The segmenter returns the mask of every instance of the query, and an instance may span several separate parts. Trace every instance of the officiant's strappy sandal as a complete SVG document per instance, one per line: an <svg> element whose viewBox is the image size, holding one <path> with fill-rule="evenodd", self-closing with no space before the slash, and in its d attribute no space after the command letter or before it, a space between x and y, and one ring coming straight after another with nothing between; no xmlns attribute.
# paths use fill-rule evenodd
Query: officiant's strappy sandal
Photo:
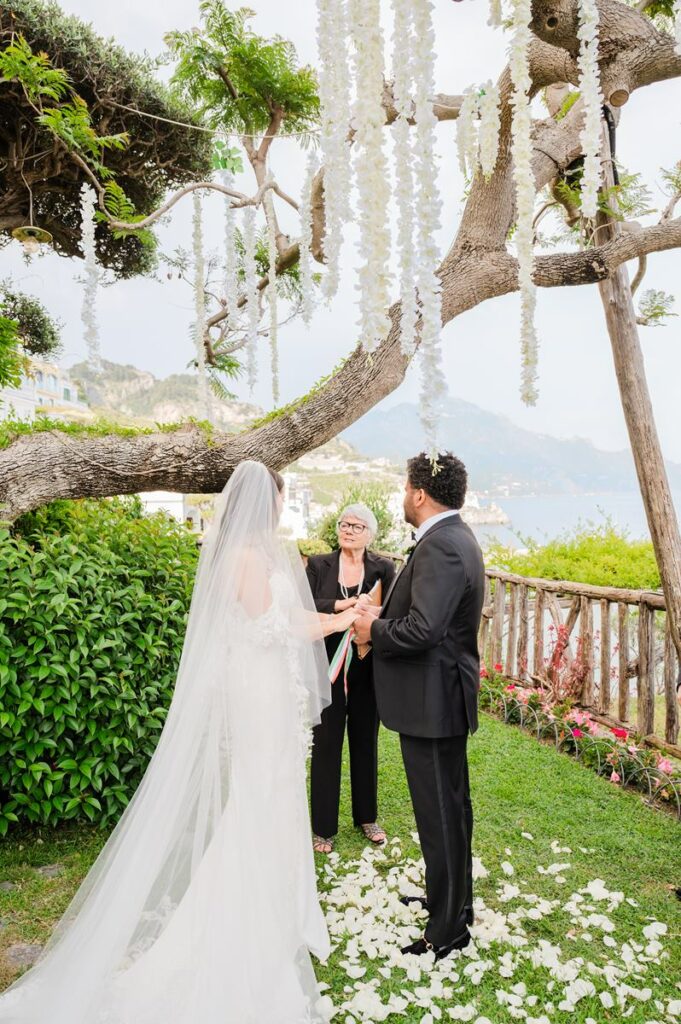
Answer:
<svg viewBox="0 0 681 1024"><path fill-rule="evenodd" d="M375 822L373 823L363 824L360 826L366 838L376 845L382 845L386 842L387 838L385 830Z"/></svg>
<svg viewBox="0 0 681 1024"><path fill-rule="evenodd" d="M323 838L313 834L313 848L314 852L325 854L327 855L333 852L334 846L333 838Z"/></svg>

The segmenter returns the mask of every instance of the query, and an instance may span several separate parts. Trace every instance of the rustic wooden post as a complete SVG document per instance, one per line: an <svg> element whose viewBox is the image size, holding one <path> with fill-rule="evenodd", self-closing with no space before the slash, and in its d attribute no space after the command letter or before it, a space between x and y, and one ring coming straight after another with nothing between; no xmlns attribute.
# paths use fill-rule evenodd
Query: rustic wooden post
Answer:
<svg viewBox="0 0 681 1024"><path fill-rule="evenodd" d="M600 602L600 673L599 710L605 714L609 714L611 697L610 688L611 656L610 602L603 598Z"/></svg>
<svg viewBox="0 0 681 1024"><path fill-rule="evenodd" d="M526 681L529 670L529 651L528 647L529 627L529 595L527 585L521 584L519 588L518 605L519 632L518 637L517 660L517 676L520 681Z"/></svg>
<svg viewBox="0 0 681 1024"><path fill-rule="evenodd" d="M678 654L681 659L681 537L657 430L646 375L626 262L622 264L599 283L598 287L604 309L620 396L643 502L664 592L670 632ZM598 215L598 241L602 244L617 237L622 231L615 214L610 216L604 211ZM602 129L603 149L604 188L612 188L614 184L612 156L608 132Z"/></svg>
<svg viewBox="0 0 681 1024"><path fill-rule="evenodd" d="M505 673L510 677L515 677L516 673L516 658L517 624L518 585L511 583L510 588L509 625L507 641L505 668Z"/></svg>
<svg viewBox="0 0 681 1024"><path fill-rule="evenodd" d="M638 662L637 693L637 724L639 732L646 736L654 732L654 716L655 712L654 695L654 611L642 602L639 606L639 622L638 643L639 647Z"/></svg>
<svg viewBox="0 0 681 1024"><path fill-rule="evenodd" d="M623 722L627 722L629 718L629 702L630 698L629 689L628 659L629 655L629 606L623 602L618 602L618 717Z"/></svg>
<svg viewBox="0 0 681 1024"><path fill-rule="evenodd" d="M491 666L492 668L501 662L502 654L504 620L505 616L506 592L506 582L497 578L495 581L495 589L493 607L491 654ZM490 667L488 664L488 671Z"/></svg>
<svg viewBox="0 0 681 1024"><path fill-rule="evenodd" d="M679 709L676 691L678 660L667 620L665 631L664 662L665 712L665 738L668 743L676 744L679 732Z"/></svg>
<svg viewBox="0 0 681 1024"><path fill-rule="evenodd" d="M544 620L545 598L544 591L538 587L535 591L534 624L534 639L533 672L535 676L543 677L545 673L544 658L544 635L543 626Z"/></svg>
<svg viewBox="0 0 681 1024"><path fill-rule="evenodd" d="M593 603L588 597L582 596L580 603L580 622L581 658L584 669L584 673L581 697L581 703L586 706L591 706L593 702L594 687L593 644Z"/></svg>
<svg viewBox="0 0 681 1024"><path fill-rule="evenodd" d="M486 574L484 588L483 609L479 633L479 650L482 658L487 666L487 638L490 624L489 617L489 609L491 598L490 578Z"/></svg>

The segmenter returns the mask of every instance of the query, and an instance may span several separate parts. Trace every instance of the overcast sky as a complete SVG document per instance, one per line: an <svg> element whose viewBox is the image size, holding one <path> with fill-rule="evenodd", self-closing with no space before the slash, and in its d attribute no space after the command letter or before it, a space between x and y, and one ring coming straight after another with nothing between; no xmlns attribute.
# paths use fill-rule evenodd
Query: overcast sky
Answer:
<svg viewBox="0 0 681 1024"><path fill-rule="evenodd" d="M518 296L494 299L459 317L444 329L443 344L447 381L452 394L503 414L525 428L562 437L583 436L606 450L628 445L597 288L591 287L539 291L537 320L540 339L540 397L536 408L524 408L519 397ZM161 376L184 370L191 353L192 295L185 285L139 280L114 284L100 294L99 309L103 357L133 364ZM341 291L329 309L319 308L309 330L298 322L281 331L282 401L290 401L326 373L350 350L356 338L355 280L357 260L351 232L344 249L344 270ZM629 170L642 172L653 193L653 206L664 206L659 169L672 167L681 156L678 146L681 84L678 80L635 92L625 107L618 136L618 156ZM482 0L462 4L437 0L437 90L454 93L497 76L503 65L507 38L486 26L488 5ZM198 0L164 0L163 4L141 3L137 0L61 0L63 10L92 21L96 30L132 50L160 53L164 32L198 23ZM12 273L25 290L38 293L51 311L65 321L65 366L84 356L80 318L81 287L74 279L81 269L80 263L50 255L25 268L12 245L0 253L0 276ZM681 462L681 316L665 327L641 329L647 372L663 448L667 457ZM303 61L316 63L315 0L248 0L257 13L255 29L263 34L282 34L294 42ZM440 246L445 252L454 236L460 213L463 182L457 166L453 122L439 126L440 184L445 203ZM681 314L681 256L678 251L650 256L645 286L678 293L675 309ZM273 166L282 187L298 195L305 158L295 144L286 142L273 147ZM160 234L165 249L191 245L191 201L182 202ZM403 385L385 403L418 399L419 369L413 366ZM222 212L219 199L207 202L209 244L219 245ZM265 357L254 400L268 409L272 405ZM239 397L248 399L246 385L236 385Z"/></svg>

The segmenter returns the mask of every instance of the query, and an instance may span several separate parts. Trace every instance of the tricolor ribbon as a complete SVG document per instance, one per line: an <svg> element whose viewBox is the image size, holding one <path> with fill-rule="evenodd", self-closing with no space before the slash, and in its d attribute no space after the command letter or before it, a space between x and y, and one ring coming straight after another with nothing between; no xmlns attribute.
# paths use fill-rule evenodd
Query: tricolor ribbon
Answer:
<svg viewBox="0 0 681 1024"><path fill-rule="evenodd" d="M354 631L352 627L344 633L330 664L329 671L329 678L332 684L336 682L342 668L344 672L344 685L346 696L348 691L348 672L353 656L353 649L352 636Z"/></svg>

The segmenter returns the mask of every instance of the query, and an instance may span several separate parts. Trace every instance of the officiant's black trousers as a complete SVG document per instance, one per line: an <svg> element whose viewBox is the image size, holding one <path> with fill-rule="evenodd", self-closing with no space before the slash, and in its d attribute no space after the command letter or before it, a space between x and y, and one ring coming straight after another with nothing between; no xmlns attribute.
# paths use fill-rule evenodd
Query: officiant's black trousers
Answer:
<svg viewBox="0 0 681 1024"><path fill-rule="evenodd" d="M471 848L473 828L466 749L467 735L436 739L400 735L401 747L426 870L426 893L430 915L425 934L427 940L437 946L446 945L465 933L467 913L471 915L473 897Z"/></svg>
<svg viewBox="0 0 681 1024"><path fill-rule="evenodd" d="M348 696L346 701L342 672L332 686L332 704L323 711L320 724L314 728L311 764L311 823L314 834L326 838L335 836L338 829L343 744L347 721L353 820L356 825L375 822L377 817L377 742L379 723L373 684L372 654L363 659L353 658L348 675Z"/></svg>

